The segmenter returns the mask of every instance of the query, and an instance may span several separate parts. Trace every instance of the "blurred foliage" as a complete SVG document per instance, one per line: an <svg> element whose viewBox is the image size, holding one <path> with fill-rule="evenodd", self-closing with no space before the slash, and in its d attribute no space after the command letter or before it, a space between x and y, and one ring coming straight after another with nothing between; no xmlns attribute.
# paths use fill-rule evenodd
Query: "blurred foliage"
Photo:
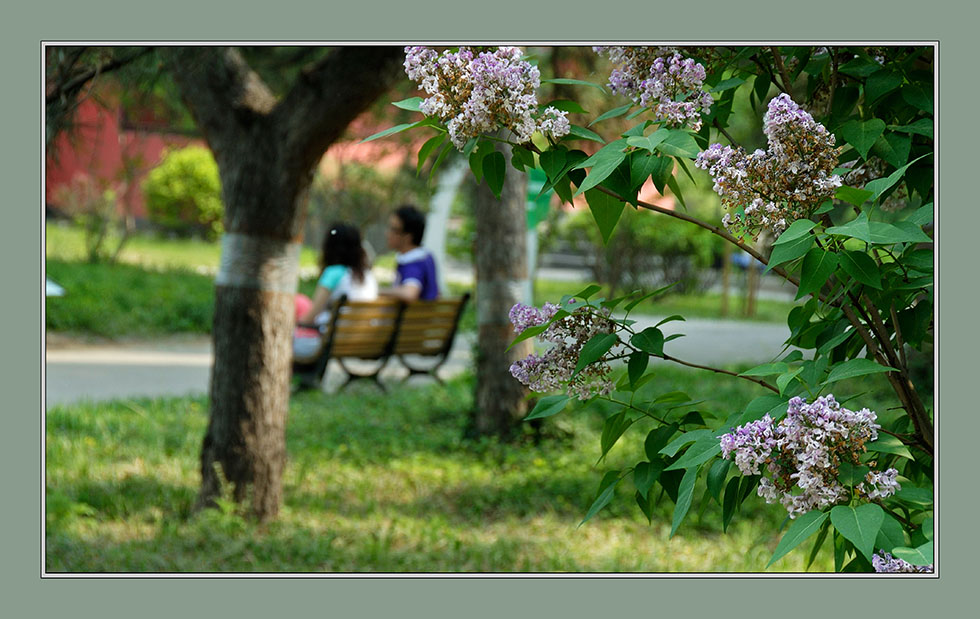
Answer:
<svg viewBox="0 0 980 619"><path fill-rule="evenodd" d="M164 230L182 237L200 235L208 239L215 239L222 233L224 208L221 198L221 184L217 165L209 149L197 145L169 151L158 166L150 171L143 183L143 188L148 214L152 222Z"/></svg>

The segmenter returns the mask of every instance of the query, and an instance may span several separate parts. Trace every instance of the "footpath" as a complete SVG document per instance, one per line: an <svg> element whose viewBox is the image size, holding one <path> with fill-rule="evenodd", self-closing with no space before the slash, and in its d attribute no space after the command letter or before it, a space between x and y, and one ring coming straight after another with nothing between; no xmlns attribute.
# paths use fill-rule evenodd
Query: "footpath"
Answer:
<svg viewBox="0 0 980 619"><path fill-rule="evenodd" d="M53 334L47 337L44 381L46 408L88 400L93 401L138 397L177 396L206 394L213 357L209 338L176 336L162 339L105 343L79 340ZM660 327L667 336L678 332L685 335L668 343L667 352L673 356L694 363L721 366L736 363L764 363L781 351L783 343L789 334L787 326L780 324L719 320L691 319L666 323ZM475 334L462 333L457 336L451 356L439 372L441 378L448 378L470 368ZM390 383L400 382L408 372L392 359L381 375L382 381ZM332 361L322 388L328 392L336 391L343 379L343 374ZM662 316L633 316L638 330L657 324ZM417 377L410 380L419 383L429 379Z"/></svg>

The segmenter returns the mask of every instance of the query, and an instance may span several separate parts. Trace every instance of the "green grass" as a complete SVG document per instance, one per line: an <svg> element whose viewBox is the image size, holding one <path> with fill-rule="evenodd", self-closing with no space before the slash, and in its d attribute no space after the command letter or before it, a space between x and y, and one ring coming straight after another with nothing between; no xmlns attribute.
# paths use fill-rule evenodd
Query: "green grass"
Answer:
<svg viewBox="0 0 980 619"><path fill-rule="evenodd" d="M687 318L721 318L722 297L718 294L669 294L648 299L636 306L632 313L665 316L679 314ZM756 313L751 318L743 315L744 299L736 292L729 296L729 312L725 319L784 323L789 312L795 305L790 302L767 299L756 299ZM564 295L574 294L583 289L587 284L538 279L535 283L534 295L536 304L540 306L547 301L555 303ZM594 296L607 296L607 291L603 291Z"/></svg>
<svg viewBox="0 0 980 619"><path fill-rule="evenodd" d="M399 388L392 397L359 385L343 395L301 394L292 401L287 430L288 464L284 479L285 500L278 520L262 526L241 517L232 506L195 514L191 510L199 481L197 456L208 419L204 399L132 400L52 408L46 418L46 567L51 572L762 572L779 538L783 510L750 498L725 535L721 529L718 505L703 505L703 490L698 490L689 516L673 538L669 537L672 504L665 498L650 525L633 502L630 482L622 483L612 504L579 528L604 470L633 465L642 453L643 433L629 431L598 467L601 416L596 410L577 410L549 419L544 431L552 437L535 447L529 439L514 445L461 439L472 399L472 381L461 377L448 385ZM712 394L708 406L724 409L735 398L750 398L759 391L751 384L666 367L658 371L662 390L695 389ZM769 571L803 571L806 554L797 551L776 562ZM811 571L832 570L832 558L821 553Z"/></svg>

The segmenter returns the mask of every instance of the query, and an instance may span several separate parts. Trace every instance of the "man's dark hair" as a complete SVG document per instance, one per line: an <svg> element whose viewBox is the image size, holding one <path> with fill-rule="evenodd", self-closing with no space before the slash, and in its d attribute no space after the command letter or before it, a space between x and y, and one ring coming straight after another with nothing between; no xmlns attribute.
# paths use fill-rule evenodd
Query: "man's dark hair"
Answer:
<svg viewBox="0 0 980 619"><path fill-rule="evenodd" d="M406 204L397 208L394 213L400 221L404 232L410 234L414 245L419 246L421 244L425 228L426 220L425 215L414 206Z"/></svg>

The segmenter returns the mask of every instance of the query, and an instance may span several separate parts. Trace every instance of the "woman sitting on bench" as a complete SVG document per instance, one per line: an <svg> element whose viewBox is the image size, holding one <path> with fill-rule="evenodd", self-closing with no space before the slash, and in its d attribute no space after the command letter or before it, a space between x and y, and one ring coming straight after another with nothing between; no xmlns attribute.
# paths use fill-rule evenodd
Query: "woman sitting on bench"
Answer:
<svg viewBox="0 0 980 619"><path fill-rule="evenodd" d="M362 245L360 232L352 225L345 223L333 223L325 233L321 248L320 265L322 271L312 299L300 293L296 295L296 325L315 325L316 328L298 327L294 335L293 349L296 356L306 356L312 354L319 346L321 333L329 322L329 307L344 294L352 301L371 301L378 297L378 285L371 271L367 255Z"/></svg>

